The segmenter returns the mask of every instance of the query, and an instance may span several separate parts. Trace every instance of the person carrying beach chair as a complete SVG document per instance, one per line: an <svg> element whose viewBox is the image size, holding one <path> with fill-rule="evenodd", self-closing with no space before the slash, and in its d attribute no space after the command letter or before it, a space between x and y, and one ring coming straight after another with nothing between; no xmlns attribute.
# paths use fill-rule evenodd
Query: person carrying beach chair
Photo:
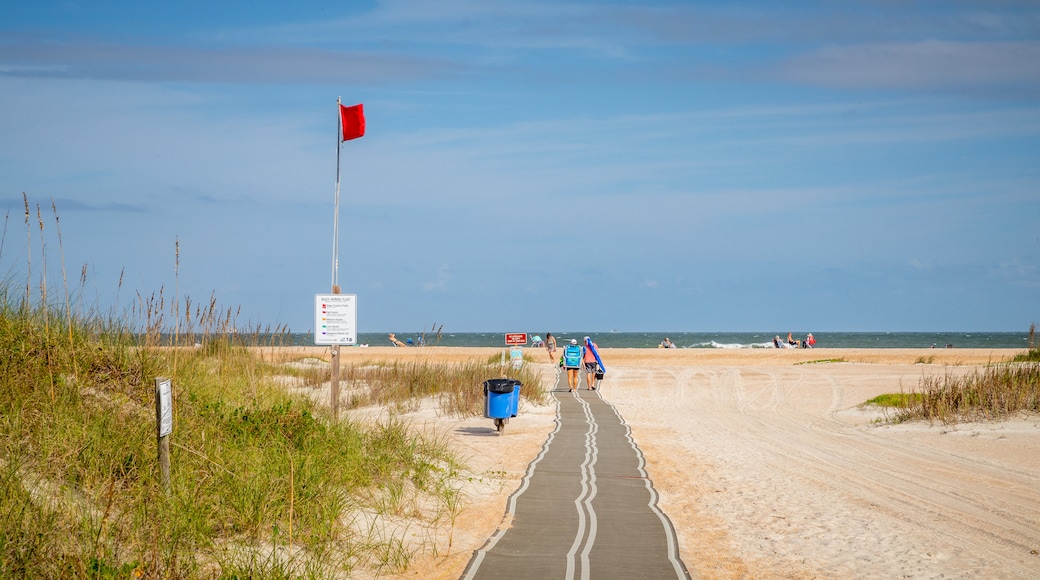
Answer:
<svg viewBox="0 0 1040 580"><path fill-rule="evenodd" d="M584 347L578 344L576 339L571 339L569 344L565 346L562 357L563 365L567 372L568 384L570 393L576 391L579 384L579 371L582 365L584 353Z"/></svg>

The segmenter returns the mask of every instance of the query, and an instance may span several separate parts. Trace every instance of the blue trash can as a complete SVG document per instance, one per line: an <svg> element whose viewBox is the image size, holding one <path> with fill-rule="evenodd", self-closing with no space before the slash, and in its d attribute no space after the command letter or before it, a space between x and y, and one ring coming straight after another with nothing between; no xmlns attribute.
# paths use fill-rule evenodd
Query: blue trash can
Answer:
<svg viewBox="0 0 1040 580"><path fill-rule="evenodd" d="M499 432L503 431L505 425L510 417L516 417L518 413L519 397L521 382L514 379L500 378L502 379L491 379L484 382L484 392L485 396L484 417L494 419L496 427Z"/></svg>
<svg viewBox="0 0 1040 580"><path fill-rule="evenodd" d="M522 385L520 381L516 381L514 390L511 397L511 416L516 417L518 413L520 390Z"/></svg>

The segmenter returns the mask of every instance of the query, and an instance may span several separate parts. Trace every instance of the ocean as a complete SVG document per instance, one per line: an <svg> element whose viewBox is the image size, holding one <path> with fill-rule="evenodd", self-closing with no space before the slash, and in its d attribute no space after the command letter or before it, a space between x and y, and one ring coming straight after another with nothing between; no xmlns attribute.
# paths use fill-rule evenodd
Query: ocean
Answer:
<svg viewBox="0 0 1040 580"><path fill-rule="evenodd" d="M816 348L945 348L949 345L953 348L1029 348L1029 332L813 332L817 341ZM552 332L560 345L575 337L580 343L585 335L590 336L601 348L656 348L666 336L679 348L717 348L722 349L773 348L772 340L777 334L784 340L788 332L619 332ZM428 332L425 337L426 346L473 347L505 347L505 332L443 332L439 337ZM391 346L387 333L362 333L358 335L359 343L371 346ZM314 345L313 334L297 333L288 336L285 345ZM395 332L397 339L418 344L418 333ZM545 334L528 332L528 345L536 333L544 340ZM806 334L795 334L795 338L804 339Z"/></svg>

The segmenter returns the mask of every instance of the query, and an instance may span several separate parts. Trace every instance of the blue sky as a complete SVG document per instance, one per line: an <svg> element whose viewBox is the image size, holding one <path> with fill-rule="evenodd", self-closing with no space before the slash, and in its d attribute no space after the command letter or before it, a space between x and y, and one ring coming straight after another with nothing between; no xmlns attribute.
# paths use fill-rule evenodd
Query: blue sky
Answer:
<svg viewBox="0 0 1040 580"><path fill-rule="evenodd" d="M0 198L8 215L0 263L9 285L37 284L43 264L60 285L60 257L77 294L100 309L121 308L156 291L235 309L241 326L284 325L300 333L313 327L313 295L330 291L336 159L336 99L366 105L367 136L343 144L339 280L345 293L357 293L359 331L412 333L443 324L445 331L838 331L1025 330L1040 319L1040 3L1034 1L606 2L495 1L185 2L39 1L6 3L0 21ZM26 236L22 192L29 196L34 224ZM42 238L34 222L37 205L46 219ZM60 252L51 204L60 218Z"/></svg>

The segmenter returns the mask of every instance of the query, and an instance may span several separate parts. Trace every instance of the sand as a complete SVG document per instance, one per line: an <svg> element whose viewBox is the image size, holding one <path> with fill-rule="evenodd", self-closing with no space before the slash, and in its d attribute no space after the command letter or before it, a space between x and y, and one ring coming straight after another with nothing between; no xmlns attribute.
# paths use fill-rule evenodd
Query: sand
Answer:
<svg viewBox="0 0 1040 580"><path fill-rule="evenodd" d="M600 349L609 371L600 391L622 414L644 454L663 509L677 529L682 559L694 575L707 578L1040 578L1040 417L1023 415L1002 422L957 424L885 423L883 411L859 406L876 395L914 389L924 375L968 372L976 366L1008 358L1017 351L981 349L817 349L812 350ZM469 502L456 521L450 551L441 546L436 555L417 555L404 577L457 578L471 555L501 523L505 503L553 427L555 407L523 404L503 436L494 435L490 420L479 417L463 420L441 415L432 404L404 416L416 424L446 434L481 481L467 490ZM450 361L485 359L500 349L426 347L422 349L364 348L343 349L343 364L380 359ZM549 382L556 375L553 365L537 363ZM545 351L532 350L539 361Z"/></svg>

